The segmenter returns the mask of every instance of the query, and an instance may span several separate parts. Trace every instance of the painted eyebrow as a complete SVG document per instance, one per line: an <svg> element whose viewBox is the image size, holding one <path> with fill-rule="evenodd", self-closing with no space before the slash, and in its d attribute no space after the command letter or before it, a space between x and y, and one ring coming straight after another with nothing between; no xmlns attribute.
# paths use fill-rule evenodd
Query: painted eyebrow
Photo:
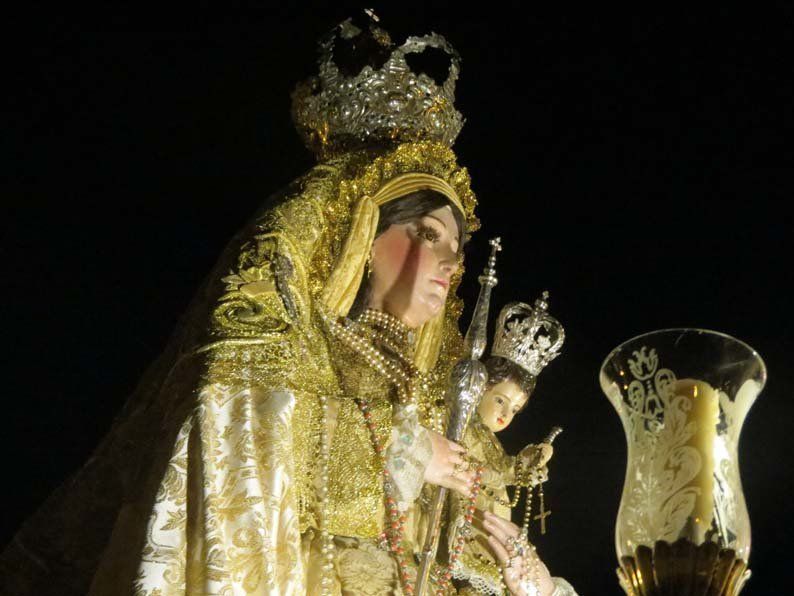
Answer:
<svg viewBox="0 0 794 596"><path fill-rule="evenodd" d="M437 221L443 225L446 230L447 226L445 222L444 222L439 218L435 216L430 214L426 214L425 217L431 218Z"/></svg>
<svg viewBox="0 0 794 596"><path fill-rule="evenodd" d="M520 402L522 401L522 400L518 400L516 401L511 401L511 405L514 407L522 407L524 404ZM526 401L528 401L528 397L527 400L524 400L523 400L526 404Z"/></svg>

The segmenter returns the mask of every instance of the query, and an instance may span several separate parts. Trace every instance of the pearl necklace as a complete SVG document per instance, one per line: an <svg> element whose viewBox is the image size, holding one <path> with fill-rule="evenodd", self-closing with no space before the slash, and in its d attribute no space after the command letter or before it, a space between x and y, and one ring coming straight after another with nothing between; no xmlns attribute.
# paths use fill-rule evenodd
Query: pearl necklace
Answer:
<svg viewBox="0 0 794 596"><path fill-rule="evenodd" d="M416 382L421 376L418 370L398 346L409 344L412 332L395 317L378 311L366 310L356 322L345 319L341 323L330 317L323 317L331 333L360 356L371 366L395 386L400 403L406 404L415 401ZM387 517L387 527L380 537L397 561L401 585L405 594L410 595L414 593L409 562L405 555L404 534L406 515L399 510L391 478L385 464L385 447L379 438L373 421L369 401L359 397L356 402L367 426L373 447L381 461ZM399 362L385 355L373 345L376 341L386 346ZM327 483L327 461L323 480ZM324 572L322 589L326 589ZM369 330L370 339L364 336Z"/></svg>
<svg viewBox="0 0 794 596"><path fill-rule="evenodd" d="M400 403L405 404L414 401L415 386L423 380L423 376L409 358L394 344L399 342L402 337L409 338L410 330L395 317L378 311L366 310L357 323L344 318L341 323L330 317L324 317L330 332L360 356L373 368L395 385ZM374 340L384 344L393 352L398 362L384 354L373 345ZM364 325L365 321L374 323L374 328L369 332L370 340L365 337L367 329Z"/></svg>
<svg viewBox="0 0 794 596"><path fill-rule="evenodd" d="M346 319L341 323L329 317L324 317L331 333L359 355L371 366L395 385L400 403L411 403L415 401L415 390L418 382L425 382L424 377L398 346L410 346L414 333L395 317L387 313L367 309L355 323ZM414 595L415 588L411 581L409 559L405 554L404 535L406 514L400 511L393 493L392 479L385 465L385 447L379 438L373 421L369 401L359 397L356 401L369 431L374 450L381 460L387 516L386 530L381 534L381 539L396 559L402 588L406 595ZM460 533L450 553L449 563L438 578L438 595L444 595L452 576L452 570L459 558L465 545L465 531ZM464 516L464 528L471 525L484 467L478 466L475 470L475 478ZM321 552L327 559L323 567L323 591L330 587L330 579L325 572L333 569L331 544ZM382 353L373 345L376 341L384 345L399 360L399 364ZM363 337L367 325L373 329L369 341ZM322 481L327 485L327 449L325 453L325 473ZM324 493L323 506L327 505L327 489ZM327 532L320 534L326 539Z"/></svg>
<svg viewBox="0 0 794 596"><path fill-rule="evenodd" d="M368 325L376 329L384 331L393 337L403 345L409 345L413 344L414 336L414 331L393 315L385 312L372 309L365 309L357 319L358 324Z"/></svg>
<svg viewBox="0 0 794 596"><path fill-rule="evenodd" d="M328 466L330 454L330 443L328 433L328 401L326 396L322 395L319 398L322 415L322 424L320 434L320 459L319 468L321 472L320 485L318 489L318 497L320 501L320 513L319 518L322 565L321 574L321 589L323 596L331 594L332 579L330 573L333 568L334 552L333 537L328 530L327 516L329 503L328 492Z"/></svg>

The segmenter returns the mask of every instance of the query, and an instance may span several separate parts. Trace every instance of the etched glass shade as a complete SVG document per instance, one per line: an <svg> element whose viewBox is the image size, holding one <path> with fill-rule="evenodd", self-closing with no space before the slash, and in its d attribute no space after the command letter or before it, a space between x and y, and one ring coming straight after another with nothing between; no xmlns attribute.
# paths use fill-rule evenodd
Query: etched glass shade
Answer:
<svg viewBox="0 0 794 596"><path fill-rule="evenodd" d="M656 331L630 339L613 350L605 360L600 372L600 386L621 418L627 441L627 471L616 527L616 546L620 567L617 571L624 590L631 595L675 594L679 596L715 594L737 594L749 575L750 525L739 474L738 443L744 419L766 381L766 368L760 356L747 344L721 333L696 329L672 329Z"/></svg>

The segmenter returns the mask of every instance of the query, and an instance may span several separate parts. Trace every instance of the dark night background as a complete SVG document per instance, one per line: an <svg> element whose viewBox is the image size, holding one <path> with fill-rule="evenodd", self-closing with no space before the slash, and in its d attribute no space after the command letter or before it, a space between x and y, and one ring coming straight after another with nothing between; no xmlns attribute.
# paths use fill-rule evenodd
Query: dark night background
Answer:
<svg viewBox="0 0 794 596"><path fill-rule="evenodd" d="M562 425L545 495L553 513L548 534L538 539L538 549L553 573L567 577L584 595L617 595L613 530L625 469L625 442L619 419L597 386L597 370L608 351L628 337L657 328L692 326L720 330L748 342L766 359L770 380L749 415L741 438L742 477L753 527L752 578L744 594L756 596L788 592L793 476L790 463L794 340L790 313L792 156L789 145L792 129L791 13L781 8L684 12L654 4L654 11L617 16L596 10L533 14L505 4L479 5L469 9L404 4L375 7L394 39L435 30L446 36L464 58L456 96L467 123L455 146L460 162L470 169L484 227L467 249L468 273L461 293L471 307L490 236L501 235L504 244L494 306L516 299L533 300L543 288L551 291L551 312L565 324L568 338L562 355L543 373L530 407L504 435L513 450ZM41 20L15 49L6 72L6 182L0 258L5 266L2 316L5 420L0 445L13 475L6 474L0 543L8 541L19 524L92 451L147 365L156 357L197 286L232 235L267 196L312 166L291 126L288 97L296 82L314 72L315 39L355 10L337 3L319 8L294 6L279 14L240 17L94 13L90 19Z"/></svg>

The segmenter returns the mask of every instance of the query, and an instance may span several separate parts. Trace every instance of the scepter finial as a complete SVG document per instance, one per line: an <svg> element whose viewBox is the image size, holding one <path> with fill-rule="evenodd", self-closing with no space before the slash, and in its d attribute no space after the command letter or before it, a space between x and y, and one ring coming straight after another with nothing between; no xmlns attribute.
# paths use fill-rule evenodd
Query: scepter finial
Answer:
<svg viewBox="0 0 794 596"><path fill-rule="evenodd" d="M502 250L501 243L501 237L497 237L489 240L489 244L493 247L492 248L491 258L495 258L495 252L499 252Z"/></svg>
<svg viewBox="0 0 794 596"><path fill-rule="evenodd" d="M482 274L478 278L481 288L474 310L469 328L464 339L464 351L473 359L479 359L484 351L487 342L486 333L491 290L498 282L496 275L496 256L502 249L500 236L489 240L491 253Z"/></svg>
<svg viewBox="0 0 794 596"><path fill-rule="evenodd" d="M491 246L491 252L483 272L478 278L479 283L483 286L488 286L490 289L498 283L498 279L496 276L496 268L495 270L497 253L502 251L501 238L497 237L488 241Z"/></svg>

